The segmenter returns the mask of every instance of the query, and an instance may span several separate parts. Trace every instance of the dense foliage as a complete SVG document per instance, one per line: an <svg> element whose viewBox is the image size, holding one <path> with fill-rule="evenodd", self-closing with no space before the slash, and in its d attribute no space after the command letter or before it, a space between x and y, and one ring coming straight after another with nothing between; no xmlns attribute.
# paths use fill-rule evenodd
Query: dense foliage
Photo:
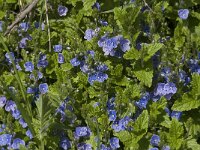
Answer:
<svg viewBox="0 0 200 150"><path fill-rule="evenodd" d="M200 0L194 0L111 0L38 0L20 0L0 0L0 149L41 150L71 149L86 150L112 150L116 149L139 150L200 150L200 50Z"/></svg>

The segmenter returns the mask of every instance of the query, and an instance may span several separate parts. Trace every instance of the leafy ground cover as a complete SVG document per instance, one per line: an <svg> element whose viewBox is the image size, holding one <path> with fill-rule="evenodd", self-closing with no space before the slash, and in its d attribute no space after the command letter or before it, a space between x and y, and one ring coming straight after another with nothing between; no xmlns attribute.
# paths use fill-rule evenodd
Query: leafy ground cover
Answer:
<svg viewBox="0 0 200 150"><path fill-rule="evenodd" d="M0 0L0 146L1 150L13 149L28 150L55 150L59 149L70 150L112 150L116 149L123 150L200 150L200 63L200 0L194 0L189 1L183 0L176 1L170 0L76 0Z"/></svg>

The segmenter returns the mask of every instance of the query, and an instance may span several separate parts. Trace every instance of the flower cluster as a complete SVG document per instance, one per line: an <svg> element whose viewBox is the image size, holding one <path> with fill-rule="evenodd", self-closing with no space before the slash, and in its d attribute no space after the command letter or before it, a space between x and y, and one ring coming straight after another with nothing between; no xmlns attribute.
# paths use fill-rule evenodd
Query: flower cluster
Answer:
<svg viewBox="0 0 200 150"><path fill-rule="evenodd" d="M119 35L114 37L109 38L107 35L104 35L98 42L98 46L102 48L103 49L104 55L116 56L120 58L124 52L128 51L130 48L130 41L128 39L124 39L123 36Z"/></svg>
<svg viewBox="0 0 200 150"><path fill-rule="evenodd" d="M155 98L157 95L158 97L165 96L166 99L170 100L173 94L174 95L177 91L176 85L172 82L167 82L169 83L164 84L166 83L158 83L156 88L155 89L154 94ZM155 99L154 101L156 101Z"/></svg>
<svg viewBox="0 0 200 150"><path fill-rule="evenodd" d="M94 64L96 65L88 65L87 61L88 57L89 54L93 59L95 54L94 51L89 50L91 51L87 51L86 57L85 55L83 58L74 57L74 58L70 60L70 63L75 67L80 65L80 68L83 73L87 73L88 75L88 82L92 85L94 81L103 82L108 78L108 75L105 73L104 72L108 70L108 68L105 64L99 63L100 64L96 63Z"/></svg>

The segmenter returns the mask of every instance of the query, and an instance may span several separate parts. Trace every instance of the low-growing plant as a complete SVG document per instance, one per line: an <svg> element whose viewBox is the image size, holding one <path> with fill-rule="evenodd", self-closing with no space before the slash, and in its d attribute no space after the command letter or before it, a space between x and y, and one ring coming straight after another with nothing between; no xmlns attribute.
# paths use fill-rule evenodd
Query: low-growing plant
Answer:
<svg viewBox="0 0 200 150"><path fill-rule="evenodd" d="M112 150L116 149L129 150L200 150L200 145L200 50L200 0L194 0L189 1L183 0L176 1L168 0L58 0L0 0L0 137L0 149L41 150L73 149L84 150Z"/></svg>

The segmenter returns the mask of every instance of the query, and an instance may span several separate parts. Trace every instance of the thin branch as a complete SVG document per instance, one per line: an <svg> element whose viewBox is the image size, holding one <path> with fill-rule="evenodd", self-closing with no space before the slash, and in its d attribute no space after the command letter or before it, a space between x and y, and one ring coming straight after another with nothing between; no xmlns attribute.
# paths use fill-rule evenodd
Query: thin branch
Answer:
<svg viewBox="0 0 200 150"><path fill-rule="evenodd" d="M26 15L35 7L39 0L33 0L31 4L24 10L20 13L19 14L13 23L9 26L7 28L6 32L4 33L4 37L5 36L10 33L10 32L15 26L17 24L24 18L25 18Z"/></svg>

